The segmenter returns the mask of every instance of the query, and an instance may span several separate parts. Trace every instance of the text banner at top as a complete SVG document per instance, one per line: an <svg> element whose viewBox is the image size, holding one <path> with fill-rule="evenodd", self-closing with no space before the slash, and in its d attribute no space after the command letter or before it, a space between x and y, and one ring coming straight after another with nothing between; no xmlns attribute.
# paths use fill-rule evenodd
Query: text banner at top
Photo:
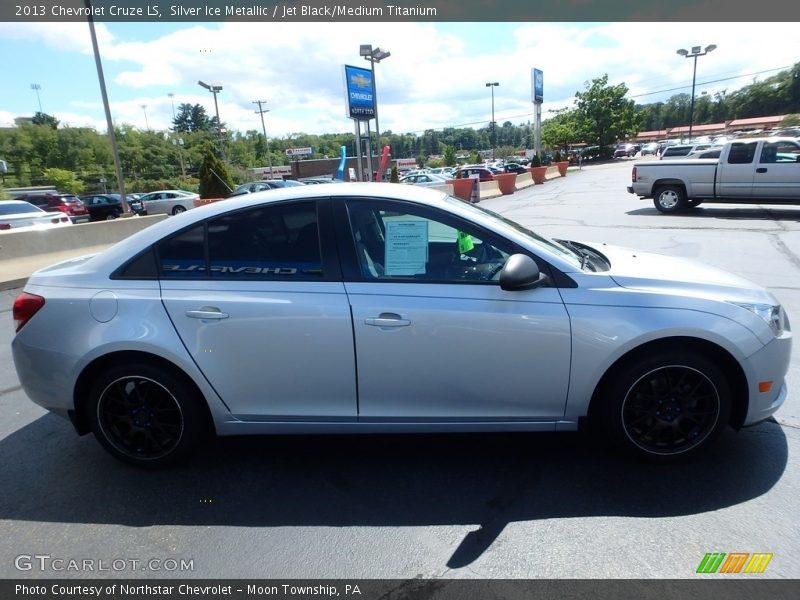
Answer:
<svg viewBox="0 0 800 600"><path fill-rule="evenodd" d="M431 21L452 22L562 22L566 21L583 22L647 22L658 24L644 32L631 31L631 35L671 35L670 26L664 22L741 22L800 21L800 3L783 0L704 0L584 0L532 0L510 3L506 0L454 0L406 1L401 0L353 2L349 0L334 1L204 0L3 0L0 4L0 22L85 22L90 16L97 22L210 22L221 21L258 22L407 22Z"/></svg>

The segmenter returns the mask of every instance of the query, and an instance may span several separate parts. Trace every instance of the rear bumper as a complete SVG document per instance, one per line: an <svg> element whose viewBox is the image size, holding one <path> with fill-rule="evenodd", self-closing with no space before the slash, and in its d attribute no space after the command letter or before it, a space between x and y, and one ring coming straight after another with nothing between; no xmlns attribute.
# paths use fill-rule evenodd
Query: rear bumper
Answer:
<svg viewBox="0 0 800 600"><path fill-rule="evenodd" d="M633 194L635 193L632 186L627 186L627 188L626 188L628 193Z"/></svg>

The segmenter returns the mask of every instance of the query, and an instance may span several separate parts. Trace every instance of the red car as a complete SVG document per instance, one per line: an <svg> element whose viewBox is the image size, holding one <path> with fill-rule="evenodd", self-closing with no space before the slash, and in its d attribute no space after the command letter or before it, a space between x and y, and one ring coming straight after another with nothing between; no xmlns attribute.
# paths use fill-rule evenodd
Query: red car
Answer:
<svg viewBox="0 0 800 600"><path fill-rule="evenodd" d="M489 169L479 166L463 166L458 169L455 174L455 178L467 178L476 175L478 175L481 182L494 180L494 175Z"/></svg>
<svg viewBox="0 0 800 600"><path fill-rule="evenodd" d="M89 211L80 199L76 196L72 194L53 192L38 192L23 195L16 198L16 199L25 201L47 212L62 212L69 216L71 221L75 222L82 221L90 221L90 216Z"/></svg>

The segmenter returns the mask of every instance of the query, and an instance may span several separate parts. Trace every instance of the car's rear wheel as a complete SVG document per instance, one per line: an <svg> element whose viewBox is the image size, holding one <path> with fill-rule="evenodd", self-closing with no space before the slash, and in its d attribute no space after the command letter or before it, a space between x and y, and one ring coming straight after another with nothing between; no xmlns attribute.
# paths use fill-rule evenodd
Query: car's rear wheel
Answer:
<svg viewBox="0 0 800 600"><path fill-rule="evenodd" d="M150 364L130 364L109 369L98 378L91 390L88 411L93 433L105 449L117 458L127 463L146 468L156 468L173 464L187 457L202 439L206 431L205 419L196 390L182 379L171 372Z"/></svg>
<svg viewBox="0 0 800 600"><path fill-rule="evenodd" d="M676 185L665 185L657 188L654 198L654 204L657 210L663 213L674 213L684 209L686 206L686 195L683 187Z"/></svg>
<svg viewBox="0 0 800 600"><path fill-rule="evenodd" d="M107 214L105 219L108 221L113 220L115 220L117 217L117 213L112 212L112 213Z"/></svg>
<svg viewBox="0 0 800 600"><path fill-rule="evenodd" d="M178 205L173 208L172 213L173 215L177 215L183 212L185 212L186 208L182 206Z"/></svg>
<svg viewBox="0 0 800 600"><path fill-rule="evenodd" d="M720 369L703 355L690 352L671 352L658 355L651 355L627 365L610 386L600 413L604 429L616 444L647 458L659 460L667 460L693 454L706 446L728 424L731 402L730 385Z"/></svg>

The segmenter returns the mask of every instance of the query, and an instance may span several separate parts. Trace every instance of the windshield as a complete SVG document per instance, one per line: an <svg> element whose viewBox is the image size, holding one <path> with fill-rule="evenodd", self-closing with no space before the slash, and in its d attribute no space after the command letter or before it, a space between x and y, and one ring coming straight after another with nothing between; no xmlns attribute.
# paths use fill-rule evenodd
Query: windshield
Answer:
<svg viewBox="0 0 800 600"><path fill-rule="evenodd" d="M556 255L572 264L578 268L581 268L582 258L578 252L553 240L541 236L528 229L516 222L506 218L490 210L471 204L465 203L464 201L451 196L446 196L446 201L451 204L457 204L461 207L498 221L504 225L512 228L525 236L538 247L546 251Z"/></svg>

